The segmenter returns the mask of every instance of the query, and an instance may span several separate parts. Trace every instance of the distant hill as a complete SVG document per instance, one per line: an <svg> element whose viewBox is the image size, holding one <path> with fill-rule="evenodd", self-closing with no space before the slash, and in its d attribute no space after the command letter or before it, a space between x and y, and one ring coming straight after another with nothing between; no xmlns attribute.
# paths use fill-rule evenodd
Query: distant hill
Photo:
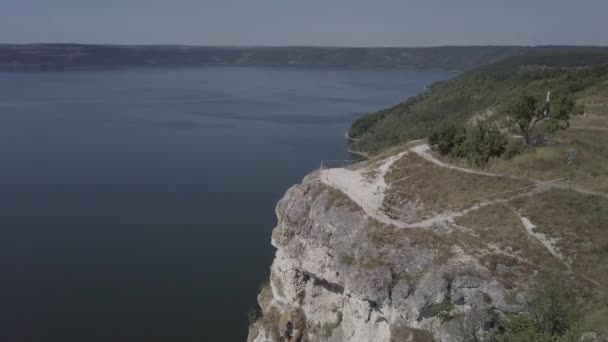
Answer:
<svg viewBox="0 0 608 342"><path fill-rule="evenodd" d="M112 45L52 44L36 44L16 45L0 44L0 70L58 70L155 66L159 67L178 66L230 65L299 66L363 67L370 68L438 68L452 70L465 70L522 54L530 49L525 47L482 46L460 47L400 48L353 48L331 47L211 47L156 45L142 46Z"/></svg>

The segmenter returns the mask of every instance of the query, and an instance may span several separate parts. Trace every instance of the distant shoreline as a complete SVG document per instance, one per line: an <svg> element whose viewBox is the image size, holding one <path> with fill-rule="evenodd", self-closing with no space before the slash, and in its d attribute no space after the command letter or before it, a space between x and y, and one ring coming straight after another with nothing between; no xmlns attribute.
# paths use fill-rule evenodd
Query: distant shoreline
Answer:
<svg viewBox="0 0 608 342"><path fill-rule="evenodd" d="M0 44L0 71L74 71L116 69L140 67L199 67L222 66L313 67L387 69L413 69L466 70L511 56L521 54L531 48L516 46L429 47L417 48L309 47L213 47L148 45L144 46L113 45L61 44Z"/></svg>

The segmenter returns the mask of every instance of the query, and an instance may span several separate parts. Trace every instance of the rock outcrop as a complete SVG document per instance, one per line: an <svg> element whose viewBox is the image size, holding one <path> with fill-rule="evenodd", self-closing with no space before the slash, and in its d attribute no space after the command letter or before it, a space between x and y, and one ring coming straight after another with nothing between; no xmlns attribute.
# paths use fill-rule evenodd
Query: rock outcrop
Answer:
<svg viewBox="0 0 608 342"><path fill-rule="evenodd" d="M518 274L519 280L508 279L514 275L508 264L495 261L489 266L449 240L450 223L438 224L430 228L420 229L399 228L379 222L370 217L355 203L339 191L324 184L318 179L318 172L305 177L302 184L291 187L275 209L279 222L272 235L272 243L277 249L268 286L257 297L264 316L250 326L249 341L454 341L485 340L492 332L499 317L505 313L520 310L519 304L526 291L527 276L533 277L534 273Z"/></svg>

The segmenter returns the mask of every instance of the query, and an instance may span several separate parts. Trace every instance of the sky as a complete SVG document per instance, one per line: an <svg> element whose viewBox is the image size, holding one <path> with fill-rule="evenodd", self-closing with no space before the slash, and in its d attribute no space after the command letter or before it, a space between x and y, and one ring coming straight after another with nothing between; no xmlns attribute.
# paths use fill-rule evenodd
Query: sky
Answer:
<svg viewBox="0 0 608 342"><path fill-rule="evenodd" d="M37 43L44 42L130 44L240 45L260 45L273 46L296 45L319 46L428 46L453 45L608 45L608 0L374 0L279 0L11 0L0 0L0 43Z"/></svg>

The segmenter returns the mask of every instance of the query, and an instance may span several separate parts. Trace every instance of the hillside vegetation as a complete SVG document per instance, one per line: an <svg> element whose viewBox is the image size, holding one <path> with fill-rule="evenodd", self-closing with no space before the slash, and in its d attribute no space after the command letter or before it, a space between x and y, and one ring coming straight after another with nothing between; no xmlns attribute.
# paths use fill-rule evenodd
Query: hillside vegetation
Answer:
<svg viewBox="0 0 608 342"><path fill-rule="evenodd" d="M597 111L607 96L605 92L608 75L608 48L563 48L555 47L532 50L522 55L509 58L465 73L452 80L441 82L433 85L425 92L393 107L363 117L354 122L350 130L350 136L356 139L351 145L352 149L367 152L376 152L399 142L428 137L433 130L448 122L456 123L461 125L475 117L490 118L495 122L504 119L504 106L515 98L525 93L542 98L549 89L555 97L566 96L573 96L577 102Z"/></svg>

